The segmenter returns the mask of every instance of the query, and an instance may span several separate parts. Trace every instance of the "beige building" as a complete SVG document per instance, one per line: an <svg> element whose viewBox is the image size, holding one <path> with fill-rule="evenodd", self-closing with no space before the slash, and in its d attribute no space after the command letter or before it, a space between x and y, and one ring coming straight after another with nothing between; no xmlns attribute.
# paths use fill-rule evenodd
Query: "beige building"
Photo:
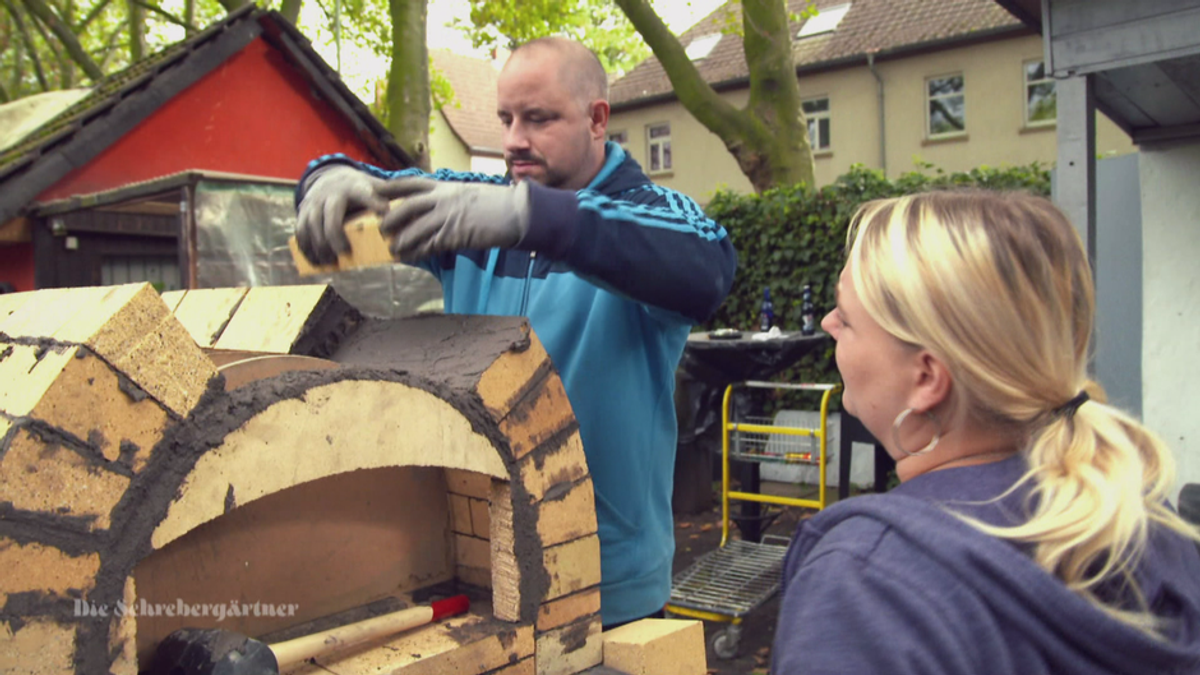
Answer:
<svg viewBox="0 0 1200 675"><path fill-rule="evenodd" d="M497 69L490 61L456 54L446 50L430 50L433 66L444 75L454 90L454 99L432 114L429 143L430 147L431 167L502 175L506 170L503 158L503 129L497 116Z"/></svg>
<svg viewBox="0 0 1200 675"><path fill-rule="evenodd" d="M792 25L796 65L812 140L817 184L826 185L856 164L884 170L892 178L927 162L948 172L987 166L1025 165L1035 161L1052 166L1056 156L1054 82L1044 77L1042 38L991 0L817 0L817 16ZM747 192L753 189L720 139L694 119L675 98L662 66L653 56L611 86L612 112L609 131L659 184L682 191L704 204L718 187ZM720 32L730 8L727 4L680 37L702 76L736 106L744 106L748 98L747 70L739 36ZM1098 155L1118 155L1136 150L1127 135L1100 113L1096 125ZM789 0L792 12L802 11L806 0Z"/></svg>

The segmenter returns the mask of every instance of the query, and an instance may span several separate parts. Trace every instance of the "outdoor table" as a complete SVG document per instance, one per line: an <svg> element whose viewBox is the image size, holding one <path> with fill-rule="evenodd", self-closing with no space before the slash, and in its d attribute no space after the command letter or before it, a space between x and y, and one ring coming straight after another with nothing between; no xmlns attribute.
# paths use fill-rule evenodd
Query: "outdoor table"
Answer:
<svg viewBox="0 0 1200 675"><path fill-rule="evenodd" d="M829 336L822 331L810 336L795 332L785 332L778 337L762 340L752 339L753 333L743 332L736 338L714 338L709 331L693 333L689 336L677 376L676 408L679 421L679 440L676 465L677 497L691 488L711 495L711 470L711 457L706 453L695 451L696 440L714 425L720 426L723 395L728 385L749 380L766 380L793 365L807 354L826 345ZM759 536L760 506L754 502L739 503L740 515L737 519L744 539L757 542ZM759 464L755 462L738 462L744 489L751 492L759 490Z"/></svg>

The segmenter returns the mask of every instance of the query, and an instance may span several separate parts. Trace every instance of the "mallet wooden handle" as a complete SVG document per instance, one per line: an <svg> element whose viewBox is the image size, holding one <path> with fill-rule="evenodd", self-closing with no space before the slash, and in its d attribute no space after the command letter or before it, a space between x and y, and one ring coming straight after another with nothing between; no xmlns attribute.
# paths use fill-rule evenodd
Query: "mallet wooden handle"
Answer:
<svg viewBox="0 0 1200 675"><path fill-rule="evenodd" d="M397 633L467 611L469 604L468 596L460 595L433 603L429 606L414 607L279 643L270 645L270 649L274 654L280 670L313 657L334 652L366 642L378 637Z"/></svg>

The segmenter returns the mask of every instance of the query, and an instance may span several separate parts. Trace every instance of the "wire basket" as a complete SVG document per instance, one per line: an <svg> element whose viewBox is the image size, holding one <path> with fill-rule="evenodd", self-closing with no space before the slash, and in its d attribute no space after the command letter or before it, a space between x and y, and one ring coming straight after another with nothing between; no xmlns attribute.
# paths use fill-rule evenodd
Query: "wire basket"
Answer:
<svg viewBox="0 0 1200 675"><path fill-rule="evenodd" d="M744 461L771 462L795 464L808 464L815 465L819 463L820 449L818 439L815 435L793 435L740 430L735 428L730 433L730 454L732 458ZM736 425L754 425L771 426L783 429L805 429L811 426L803 423L801 411L782 410L778 412L774 419L767 417L744 416L737 420Z"/></svg>

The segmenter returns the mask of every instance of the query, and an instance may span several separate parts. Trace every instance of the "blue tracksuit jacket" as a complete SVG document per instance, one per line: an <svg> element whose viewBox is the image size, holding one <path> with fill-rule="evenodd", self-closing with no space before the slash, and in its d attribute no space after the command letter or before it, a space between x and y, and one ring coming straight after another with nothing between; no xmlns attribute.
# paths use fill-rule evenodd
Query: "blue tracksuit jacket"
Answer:
<svg viewBox="0 0 1200 675"><path fill-rule="evenodd" d="M673 398L675 373L692 325L708 320L731 288L737 258L724 229L704 215L692 198L653 184L619 145L609 142L604 167L586 189L575 192L532 185L530 229L516 249L469 250L437 256L420 263L441 281L446 313L525 316L552 358L576 415L595 490L602 563L602 620L606 624L628 621L660 610L669 597L674 544L671 499L677 428ZM412 169L393 174L337 155L315 159L300 182L301 191L310 172L333 163L347 163L384 178L419 173ZM434 179L507 184L504 177L439 170Z"/></svg>

